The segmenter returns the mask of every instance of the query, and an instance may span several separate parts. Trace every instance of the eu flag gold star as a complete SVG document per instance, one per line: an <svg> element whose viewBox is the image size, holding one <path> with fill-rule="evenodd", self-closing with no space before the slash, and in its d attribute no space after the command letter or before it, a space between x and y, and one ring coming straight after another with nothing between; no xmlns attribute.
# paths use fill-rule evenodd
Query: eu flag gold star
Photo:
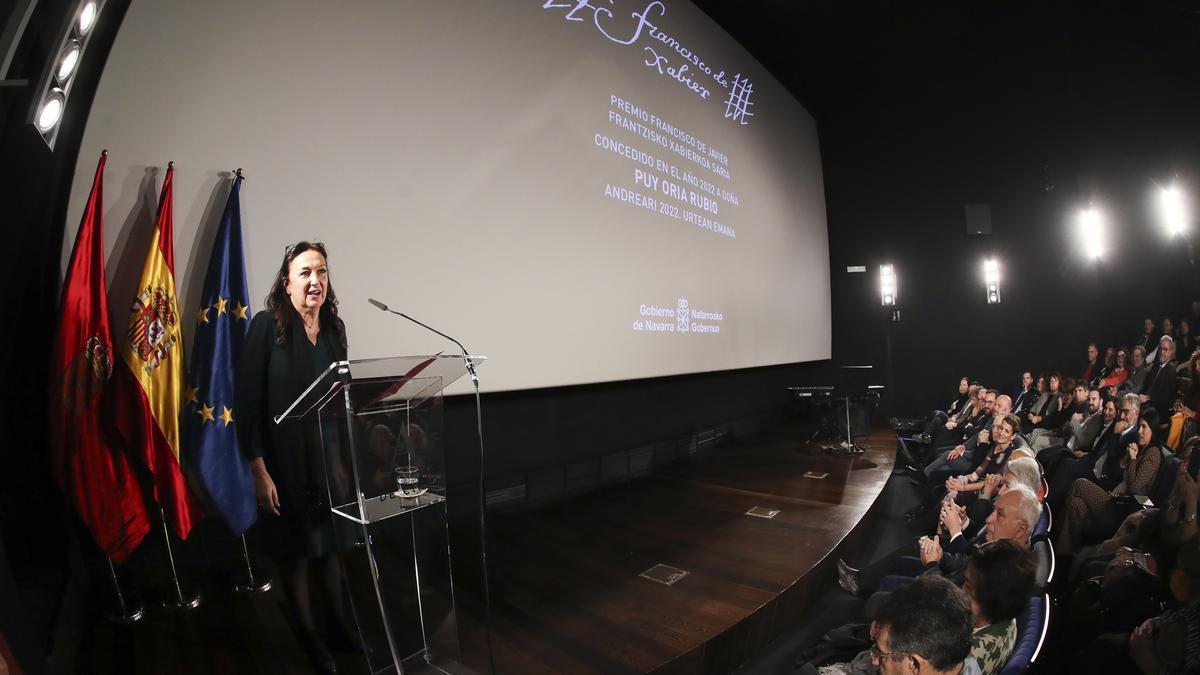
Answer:
<svg viewBox="0 0 1200 675"><path fill-rule="evenodd" d="M247 319L247 313L248 307L244 305L239 302L232 312L233 316L234 316L238 319L244 320Z"/></svg>
<svg viewBox="0 0 1200 675"><path fill-rule="evenodd" d="M215 408L201 404L196 412L201 416L202 422L215 421L213 414Z"/></svg>
<svg viewBox="0 0 1200 675"><path fill-rule="evenodd" d="M197 316L197 325L208 323L208 315L209 307L202 307Z"/></svg>
<svg viewBox="0 0 1200 675"><path fill-rule="evenodd" d="M223 413L218 417L224 421L226 428L232 423L233 419L232 410L229 408L223 406Z"/></svg>
<svg viewBox="0 0 1200 675"><path fill-rule="evenodd" d="M218 312L218 316L223 315L226 311L227 300L225 298L218 296L218 300L213 306Z"/></svg>
<svg viewBox="0 0 1200 675"><path fill-rule="evenodd" d="M188 387L185 391L185 401L189 403L198 403L197 391L197 387Z"/></svg>

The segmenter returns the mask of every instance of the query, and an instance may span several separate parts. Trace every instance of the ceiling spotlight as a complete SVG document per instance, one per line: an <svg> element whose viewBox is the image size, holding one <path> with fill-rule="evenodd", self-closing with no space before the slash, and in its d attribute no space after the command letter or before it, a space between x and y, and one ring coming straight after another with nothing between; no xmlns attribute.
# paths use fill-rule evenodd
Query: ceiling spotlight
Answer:
<svg viewBox="0 0 1200 675"><path fill-rule="evenodd" d="M1094 207L1090 206L1080 212L1079 219L1081 235L1088 258L1093 260L1098 259L1104 254L1104 220L1100 211Z"/></svg>
<svg viewBox="0 0 1200 675"><path fill-rule="evenodd" d="M94 26L98 13L97 3L94 0L90 0L84 3L79 13L77 27L80 36L86 36Z"/></svg>
<svg viewBox="0 0 1200 675"><path fill-rule="evenodd" d="M997 261L993 259L988 259L984 261L984 274L987 296L987 304L996 304L1000 302L999 284L1000 278L999 266Z"/></svg>
<svg viewBox="0 0 1200 675"><path fill-rule="evenodd" d="M1171 237L1183 233L1187 227L1189 214L1184 193L1177 186L1173 185L1162 189L1159 195L1159 203L1162 221Z"/></svg>
<svg viewBox="0 0 1200 675"><path fill-rule="evenodd" d="M78 65L82 49L80 43L75 40L71 40L64 47L61 53L55 75L57 83L61 86L73 75Z"/></svg>
<svg viewBox="0 0 1200 675"><path fill-rule="evenodd" d="M35 120L35 124L40 133L45 134L54 128L61 119L65 105L65 95L61 89L52 88L40 107Z"/></svg>
<svg viewBox="0 0 1200 675"><path fill-rule="evenodd" d="M880 265L880 282L881 304L884 306L895 306L897 303L897 280L893 266L889 264Z"/></svg>

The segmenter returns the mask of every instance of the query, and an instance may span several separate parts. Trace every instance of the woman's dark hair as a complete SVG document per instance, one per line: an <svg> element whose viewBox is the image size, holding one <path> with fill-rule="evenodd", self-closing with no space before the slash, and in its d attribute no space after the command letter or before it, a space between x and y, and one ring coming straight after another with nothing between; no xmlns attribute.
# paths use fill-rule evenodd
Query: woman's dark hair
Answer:
<svg viewBox="0 0 1200 675"><path fill-rule="evenodd" d="M320 242L301 241L286 248L281 266L275 278L271 289L264 301L264 307L271 312L275 320L275 344L285 345L291 338L291 327L299 317L285 288L289 275L291 263L301 254L310 250L318 252L328 263L328 256L324 244ZM326 299L320 310L320 318L323 328L332 330L337 343L344 348L348 348L344 323L338 315L337 307L338 301L331 280L326 287Z"/></svg>
<svg viewBox="0 0 1200 675"><path fill-rule="evenodd" d="M1011 539L1002 539L979 546L968 560L968 571L971 581L968 593L989 623L1005 622L1016 617L1027 605L1036 583L1037 565L1035 557L1028 548Z"/></svg>

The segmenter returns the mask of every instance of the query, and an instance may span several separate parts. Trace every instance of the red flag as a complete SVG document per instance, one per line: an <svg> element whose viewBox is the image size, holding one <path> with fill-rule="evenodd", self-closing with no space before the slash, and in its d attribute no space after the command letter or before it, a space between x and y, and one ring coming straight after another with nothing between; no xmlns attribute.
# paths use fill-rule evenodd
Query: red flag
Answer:
<svg viewBox="0 0 1200 675"><path fill-rule="evenodd" d="M173 167L169 167L164 179L156 224L136 295L133 299L126 339L119 349L122 363L115 370L114 388L116 393L113 423L133 455L141 458L154 475L154 496L163 509L165 517L180 538L186 538L200 514L200 508L189 488L181 468L179 420L184 392L184 360L179 309L173 275L173 232L172 221Z"/></svg>
<svg viewBox="0 0 1200 675"><path fill-rule="evenodd" d="M100 157L92 189L73 248L63 291L62 311L51 362L51 392L49 408L51 455L56 480L78 510L100 548L118 562L139 546L150 526L134 468L128 456L108 445L102 431L106 398L110 395L114 353L109 326L105 281L102 220L102 181L107 152Z"/></svg>

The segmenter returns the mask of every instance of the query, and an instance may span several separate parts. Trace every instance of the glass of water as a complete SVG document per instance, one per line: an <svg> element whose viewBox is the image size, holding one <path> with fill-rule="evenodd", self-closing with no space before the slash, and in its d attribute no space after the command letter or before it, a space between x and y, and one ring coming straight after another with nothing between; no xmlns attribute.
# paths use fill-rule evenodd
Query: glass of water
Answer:
<svg viewBox="0 0 1200 675"><path fill-rule="evenodd" d="M398 489L402 496L410 497L416 496L420 493L419 484L419 471L418 467L412 466L398 466L393 471Z"/></svg>

